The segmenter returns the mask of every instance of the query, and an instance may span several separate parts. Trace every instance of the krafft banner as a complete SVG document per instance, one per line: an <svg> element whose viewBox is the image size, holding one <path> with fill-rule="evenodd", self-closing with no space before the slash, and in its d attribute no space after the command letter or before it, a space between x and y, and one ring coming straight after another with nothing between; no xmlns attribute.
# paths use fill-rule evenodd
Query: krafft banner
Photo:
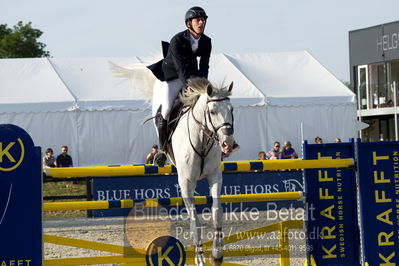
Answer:
<svg viewBox="0 0 399 266"><path fill-rule="evenodd" d="M35 147L31 138L23 129L13 125L0 125L0 265L42 265L42 195L41 154L40 147Z"/></svg>
<svg viewBox="0 0 399 266"><path fill-rule="evenodd" d="M362 143L359 139L358 144L358 160L359 182L361 213L361 225L364 263L368 263L368 265L398 265L399 261L399 157L399 142Z"/></svg>
<svg viewBox="0 0 399 266"><path fill-rule="evenodd" d="M330 159L351 158L355 158L354 146L354 142L342 143L314 144L308 144L305 140L304 147L304 159L316 159L320 160L320 169L311 169L305 170L305 189L307 213L308 255L308 260L314 260L317 265L360 265L359 254L359 246L356 205L356 186L355 173L354 169L346 168L338 168L322 169L322 159Z"/></svg>

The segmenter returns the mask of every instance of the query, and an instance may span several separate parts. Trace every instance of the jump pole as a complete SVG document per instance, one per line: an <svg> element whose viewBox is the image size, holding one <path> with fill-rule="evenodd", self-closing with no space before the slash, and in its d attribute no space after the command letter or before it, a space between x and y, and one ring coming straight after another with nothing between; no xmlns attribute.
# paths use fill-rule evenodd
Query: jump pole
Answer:
<svg viewBox="0 0 399 266"><path fill-rule="evenodd" d="M221 168L223 172L247 172L254 171L277 170L304 169L333 168L342 168L353 167L355 163L353 158L347 159L331 159L309 160L294 159L274 160L261 160L221 162ZM167 165L164 167L159 167L151 165L112 165L110 166L71 167L67 168L46 168L45 171L46 175L56 178L71 177L100 177L123 176L140 176L152 174L176 174L176 168L172 165Z"/></svg>
<svg viewBox="0 0 399 266"><path fill-rule="evenodd" d="M167 198L157 199L157 198L141 200L123 200L101 201L91 201L69 202L59 202L43 203L43 211L54 211L77 210L93 210L100 209L123 208L131 208L138 204L144 204L145 207L172 206L183 206L183 198L179 197L173 197L171 198ZM263 193L255 194L233 195L221 195L221 203L234 203L257 202L275 201L298 200L303 200L303 192L280 192L278 193ZM208 196L195 196L194 199L196 205L212 204L212 197Z"/></svg>

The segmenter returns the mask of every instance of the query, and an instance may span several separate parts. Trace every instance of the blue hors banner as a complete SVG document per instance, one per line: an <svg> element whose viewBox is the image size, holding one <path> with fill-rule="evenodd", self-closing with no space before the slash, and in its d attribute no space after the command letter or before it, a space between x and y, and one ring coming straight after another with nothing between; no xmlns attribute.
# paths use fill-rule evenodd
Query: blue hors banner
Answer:
<svg viewBox="0 0 399 266"><path fill-rule="evenodd" d="M399 142L391 142L363 143L358 140L358 161L361 214L361 229L363 245L363 262L369 265L398 265L399 261Z"/></svg>
<svg viewBox="0 0 399 266"><path fill-rule="evenodd" d="M348 168L338 168L324 169L311 169L305 170L305 186L307 215L308 219L307 223L308 243L308 261L313 261L318 265L359 265L359 247L356 202L356 180L354 169ZM314 144L307 144L305 141L304 150L305 159L327 159L354 158L354 141L346 143Z"/></svg>
<svg viewBox="0 0 399 266"><path fill-rule="evenodd" d="M138 200L148 198L160 198L181 197L177 175L163 175L161 176L140 176L97 178L93 179L93 190L94 200L111 200L134 199ZM235 173L223 173L223 178L222 195L253 194L263 193L282 192L303 191L303 178L302 171L267 171L269 172ZM282 207L296 207L303 206L303 202L295 201L290 201L284 202L255 203L245 203L240 205L244 207L249 206L256 207L260 210L275 210ZM95 210L93 215L97 217L106 216L128 216L130 209L108 209L106 210ZM195 196L200 196L209 195L209 188L206 178L199 181L195 192ZM231 207L235 206L234 204L224 205L224 211L229 212ZM199 205L196 210L200 210L205 205Z"/></svg>
<svg viewBox="0 0 399 266"><path fill-rule="evenodd" d="M23 129L13 125L0 125L0 266L17 265L42 265L42 193L41 156L40 147L35 147L31 138Z"/></svg>

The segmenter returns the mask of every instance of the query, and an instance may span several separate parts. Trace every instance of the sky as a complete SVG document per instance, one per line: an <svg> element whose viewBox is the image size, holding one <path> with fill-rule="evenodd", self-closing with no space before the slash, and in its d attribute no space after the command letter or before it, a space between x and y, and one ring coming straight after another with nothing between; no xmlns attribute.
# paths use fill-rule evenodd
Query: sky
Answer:
<svg viewBox="0 0 399 266"><path fill-rule="evenodd" d="M325 67L340 80L349 82L349 56L348 35L350 31L399 20L399 0L337 0L333 1L313 0L284 0L280 1L260 0L210 0L206 1L176 0L161 1L151 0L142 1L126 0L34 0L0 0L0 24L7 24L10 28L19 21L32 22L33 27L41 30L43 34L39 40L45 44L52 57L114 57L151 56L161 52L160 44L162 40L169 41L173 35L185 29L184 20L185 13L191 6L202 6L209 16L205 34L212 38L213 53L262 53L296 51L306 50L311 54Z"/></svg>

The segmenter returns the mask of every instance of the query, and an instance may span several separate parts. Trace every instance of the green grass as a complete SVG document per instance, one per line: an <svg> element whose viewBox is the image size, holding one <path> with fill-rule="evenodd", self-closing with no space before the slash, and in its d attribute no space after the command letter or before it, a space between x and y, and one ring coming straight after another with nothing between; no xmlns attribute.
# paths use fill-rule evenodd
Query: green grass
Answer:
<svg viewBox="0 0 399 266"><path fill-rule="evenodd" d="M86 182L82 180L75 184L71 181L55 182L48 182L44 183L43 188L43 196L51 196L72 195L85 195L86 193Z"/></svg>
<svg viewBox="0 0 399 266"><path fill-rule="evenodd" d="M43 197L48 196L76 195L86 195L86 183L83 179L82 181L74 182L70 181L56 182L47 182L43 184ZM44 212L43 216L45 219L52 218L65 218L86 217L87 214L86 211L76 210L78 211L58 211ZM84 201L87 199L71 199L67 200L45 200L44 202L69 201Z"/></svg>

